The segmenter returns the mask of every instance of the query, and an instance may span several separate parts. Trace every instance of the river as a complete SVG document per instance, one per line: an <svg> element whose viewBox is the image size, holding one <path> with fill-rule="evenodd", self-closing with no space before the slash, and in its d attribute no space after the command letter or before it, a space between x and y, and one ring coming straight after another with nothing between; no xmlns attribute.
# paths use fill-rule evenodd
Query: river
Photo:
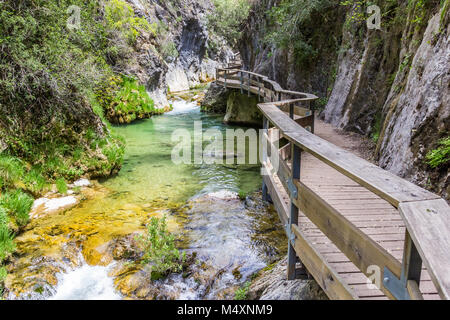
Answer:
<svg viewBox="0 0 450 320"><path fill-rule="evenodd" d="M15 264L18 269L13 271L12 287L19 288L21 298L42 299L113 299L149 297L138 293L145 289L130 288L130 279L118 276L118 262L112 259L107 244L113 240L144 229L150 217L167 215L169 219L169 230L176 235L178 248L187 252L196 254L196 264L202 265L192 272L195 276L175 274L157 282L157 290L165 292L163 296L157 294L156 298L202 299L232 298L234 290L250 279L252 275L285 252L285 241L275 213L263 205L258 194L249 197L244 201L236 197L237 193L251 195L261 187L260 165L183 164L177 165L171 161L171 151L177 143L170 140L174 129L186 129L193 133L194 121L202 121L203 130L214 128L223 131L232 127L222 124L222 116L201 113L196 103L178 100L173 102L173 111L125 126L114 127L117 133L125 138L126 146L125 161L119 175L100 182L100 186L94 195L68 211L33 221L27 231L18 240L18 252L22 257ZM10 298L17 297L11 293Z"/></svg>

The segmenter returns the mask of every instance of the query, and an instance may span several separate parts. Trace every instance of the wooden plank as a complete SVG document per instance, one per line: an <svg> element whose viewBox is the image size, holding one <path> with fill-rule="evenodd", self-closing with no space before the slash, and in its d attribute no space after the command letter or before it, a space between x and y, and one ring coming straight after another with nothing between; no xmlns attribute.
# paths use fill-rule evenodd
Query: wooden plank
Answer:
<svg viewBox="0 0 450 320"><path fill-rule="evenodd" d="M314 115L309 115L311 116L300 117L296 119L295 120L296 123L305 128L306 127L312 127L314 122Z"/></svg>
<svg viewBox="0 0 450 320"><path fill-rule="evenodd" d="M359 298L356 294L341 278L337 272L328 264L323 256L313 246L307 239L300 229L296 225L292 225L292 231L296 236L294 248L301 261L330 299L349 300L353 300Z"/></svg>
<svg viewBox="0 0 450 320"><path fill-rule="evenodd" d="M409 233L440 295L444 299L450 299L450 208L444 199L435 200L400 203L399 211L404 220Z"/></svg>
<svg viewBox="0 0 450 320"><path fill-rule="evenodd" d="M400 278L401 272L401 264L382 247L349 221L323 199L317 195L299 180L295 181L299 191L299 198L295 202L304 215L308 217L352 262L357 266L359 270L366 274L370 266L376 265L382 270L387 267ZM385 294L390 295L390 292L381 284L381 289Z"/></svg>
<svg viewBox="0 0 450 320"><path fill-rule="evenodd" d="M362 159L350 152L338 147L298 126L295 121L291 119L282 111L270 104L259 104L258 107L269 120L270 122L274 123L287 138L301 147L301 148L356 182L382 197L396 207L402 202L424 200L439 199L438 196L415 185L389 172Z"/></svg>

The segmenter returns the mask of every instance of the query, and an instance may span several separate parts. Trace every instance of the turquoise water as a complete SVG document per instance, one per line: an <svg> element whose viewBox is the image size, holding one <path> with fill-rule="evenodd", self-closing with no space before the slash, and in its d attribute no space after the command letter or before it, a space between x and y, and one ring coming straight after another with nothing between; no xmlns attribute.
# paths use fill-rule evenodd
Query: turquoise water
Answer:
<svg viewBox="0 0 450 320"><path fill-rule="evenodd" d="M104 185L113 190L127 194L127 199L136 204L154 201L185 202L191 197L200 193L207 193L225 189L246 194L260 188L261 180L259 165L245 165L237 166L231 165L203 164L199 165L189 164L174 164L171 159L172 149L179 143L171 141L172 132L177 129L186 129L193 134L194 128L194 121L202 121L203 131L212 128L221 130L225 134L225 130L233 127L222 124L222 116L207 115L201 112L196 104L183 101L174 102L174 110L161 116L157 116L125 126L115 127L116 132L124 137L126 141L126 152L124 165L118 176L104 181Z"/></svg>
<svg viewBox="0 0 450 320"><path fill-rule="evenodd" d="M119 175L102 181L99 195L81 202L79 206L65 212L42 219L31 231L30 242L24 242L23 247L39 247L39 256L53 255L71 239L81 243L82 255L85 262L83 266L58 275L58 282L54 298L69 299L110 299L123 298L108 275L108 266L113 266L115 262L105 259L103 252L106 243L137 231L144 231L150 217L168 214L169 230L175 234L179 248L189 253L196 252L198 264L198 276L206 280L200 285L191 277L185 278L180 274L173 274L158 284L163 297L169 292L177 292L177 299L205 299L232 298L235 289L249 279L253 273L264 267L285 251L286 242L283 230L275 213L262 204L259 196L253 196L244 201L239 200L235 193L248 194L261 188L260 165L184 164L178 165L172 162L172 150L179 141L171 141L172 132L177 129L184 129L193 134L195 121L202 121L203 130L214 128L224 133L227 128L233 128L222 123L223 116L202 114L196 104L180 100L175 102L172 112L128 125L115 127L116 132L124 137L126 144L125 162ZM37 243L35 235L49 233L53 235Z"/></svg>

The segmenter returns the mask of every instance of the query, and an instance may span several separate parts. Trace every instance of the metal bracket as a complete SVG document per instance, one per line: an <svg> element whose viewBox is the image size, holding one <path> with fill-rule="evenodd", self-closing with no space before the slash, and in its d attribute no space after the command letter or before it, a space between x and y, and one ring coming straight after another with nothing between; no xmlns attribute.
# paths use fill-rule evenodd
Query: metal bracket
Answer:
<svg viewBox="0 0 450 320"><path fill-rule="evenodd" d="M384 269L383 280L383 284L385 288L389 290L394 297L399 300L411 300L411 299L406 286L406 282L402 279L398 279L386 266Z"/></svg>
<svg viewBox="0 0 450 320"><path fill-rule="evenodd" d="M291 223L290 225L289 223L285 225L285 230L288 240L292 245L293 247L295 244L296 237L295 234L292 232L291 227Z"/></svg>
<svg viewBox="0 0 450 320"><path fill-rule="evenodd" d="M297 199L298 195L298 190L293 181L292 178L287 178L286 181L288 188L290 193L291 199Z"/></svg>

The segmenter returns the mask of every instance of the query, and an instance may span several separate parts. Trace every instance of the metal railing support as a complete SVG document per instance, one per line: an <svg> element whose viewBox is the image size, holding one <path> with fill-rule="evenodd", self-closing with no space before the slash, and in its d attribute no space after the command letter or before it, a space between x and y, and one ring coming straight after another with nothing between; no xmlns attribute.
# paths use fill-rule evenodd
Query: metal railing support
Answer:
<svg viewBox="0 0 450 320"><path fill-rule="evenodd" d="M399 279L385 266L383 277L383 286L388 289L395 298L399 300L411 300L413 295L415 299L421 298L421 294L418 290L420 282L422 267L422 260L418 251L407 230L405 236L404 248L402 264L402 271L400 279ZM410 288L414 292L409 292Z"/></svg>

